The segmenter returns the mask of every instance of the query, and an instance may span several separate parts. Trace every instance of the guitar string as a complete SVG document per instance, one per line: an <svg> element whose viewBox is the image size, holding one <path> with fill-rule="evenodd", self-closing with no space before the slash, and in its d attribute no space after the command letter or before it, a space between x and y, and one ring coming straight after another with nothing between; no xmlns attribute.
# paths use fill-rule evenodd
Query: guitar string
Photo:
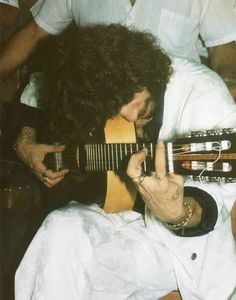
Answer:
<svg viewBox="0 0 236 300"><path fill-rule="evenodd" d="M213 162L211 163L213 164L219 160L221 154L222 148L220 143L218 141L217 144L220 147L215 147L211 150L215 151L214 150L219 152L217 159ZM74 155L75 151L71 150L67 150L63 155L65 157L74 157ZM22 165L22 163L14 162L13 161L0 159L0 162L4 162L6 163L18 165ZM195 152L190 150L188 151L183 151L179 153L174 153L173 156L176 156L184 154L189 154ZM176 148L173 148L173 152L182 150L181 144L179 144L180 147ZM149 150L152 149L151 142L149 145L145 145ZM153 157L153 153L148 153L147 158ZM121 156L123 156L123 154L126 154L126 151L122 151L122 150L118 152L120 152ZM139 144L133 144L131 145L137 146L141 146L143 150L144 147ZM97 159L90 159L90 163L91 162L97 161ZM207 149L205 148L201 150L203 151ZM202 173L206 170L204 169L201 173ZM113 144L109 144L110 145L115 145ZM130 150L133 151L133 148ZM107 144L105 144L105 145L109 145ZM167 153L167 151L164 152ZM89 144L92 145L94 144ZM99 145L98 143L97 145ZM111 152L113 152L112 150ZM94 155L93 157L95 157Z"/></svg>
<svg viewBox="0 0 236 300"><path fill-rule="evenodd" d="M219 148L216 147L213 149L219 152L218 154L218 157L212 162L212 166L219 160L222 152L222 147L220 143L216 143L219 145ZM204 179L203 174L206 170L207 172L207 167L205 167L200 173L198 176L200 182L202 183Z"/></svg>
<svg viewBox="0 0 236 300"><path fill-rule="evenodd" d="M175 154L172 155L176 156L185 154L189 154L199 152L208 150L206 148L206 147L198 151L194 151L188 150L190 151L182 151L180 150L184 149L181 147L179 148L173 148L173 150L171 151ZM75 151L70 151L68 150L62 155L69 158L74 156ZM138 148L138 151L143 150L141 149L146 148L151 151L152 147L150 146L148 147L143 147L139 150ZM120 156L124 154L127 154L126 151L119 151ZM153 156L153 153L148 153L147 157L152 156ZM110 151L110 153L114 153L114 151ZM167 153L169 152L165 150L165 153ZM212 150L216 150L214 147ZM136 150L135 152L131 152L133 153L137 152ZM174 153L175 152L177 152L179 153L175 153ZM109 145L114 145L112 144L111 144ZM132 149L131 149L132 151L134 150ZM181 151L180 153L178 151ZM95 156L96 155L92 156L95 157Z"/></svg>

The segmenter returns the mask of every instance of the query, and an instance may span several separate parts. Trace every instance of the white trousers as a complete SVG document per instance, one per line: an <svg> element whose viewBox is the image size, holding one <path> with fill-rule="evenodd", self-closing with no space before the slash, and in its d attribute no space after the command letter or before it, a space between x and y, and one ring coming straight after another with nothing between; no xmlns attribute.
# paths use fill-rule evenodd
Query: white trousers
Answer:
<svg viewBox="0 0 236 300"><path fill-rule="evenodd" d="M152 239L147 230L141 215L132 211L115 214L107 214L96 205L85 206L72 201L67 207L53 212L47 217L29 247L17 271L15 281L15 300L39 299L48 300L85 300L89 299L100 300L121 300L125 299L148 300L156 299L177 288L168 250L163 244Z"/></svg>

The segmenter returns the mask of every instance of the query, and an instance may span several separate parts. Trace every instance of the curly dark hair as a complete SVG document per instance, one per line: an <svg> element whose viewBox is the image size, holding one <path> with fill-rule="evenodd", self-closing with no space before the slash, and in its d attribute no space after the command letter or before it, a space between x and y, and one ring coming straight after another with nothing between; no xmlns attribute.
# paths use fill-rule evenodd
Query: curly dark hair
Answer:
<svg viewBox="0 0 236 300"><path fill-rule="evenodd" d="M130 30L120 25L105 26L101 25L92 26L78 28L65 32L54 40L54 46L48 49L43 68L41 84L41 105L46 111L52 121L54 131L63 134L64 140L70 142L79 139L84 132L105 124L106 120L114 116L120 111L121 107L131 101L135 93L141 91L146 87L152 94L153 87L164 88L171 72L170 59L160 50L154 37L149 33Z"/></svg>

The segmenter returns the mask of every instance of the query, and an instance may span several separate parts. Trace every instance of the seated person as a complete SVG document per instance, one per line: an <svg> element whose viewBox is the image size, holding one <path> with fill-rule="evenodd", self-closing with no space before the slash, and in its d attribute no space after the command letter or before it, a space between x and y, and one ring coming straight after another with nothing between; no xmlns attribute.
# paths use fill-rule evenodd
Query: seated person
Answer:
<svg viewBox="0 0 236 300"><path fill-rule="evenodd" d="M236 196L235 184L209 183L186 178L169 171L166 164L164 142L158 141L155 152L155 174L142 174L142 163L147 155L147 148L139 151L131 156L127 169L127 174L134 183L145 204L145 215L131 210L109 214L96 204L86 205L73 201L63 208L54 211L48 215L28 249L17 271L15 281L15 290L16 300L26 300L39 297L47 299L156 299L173 290L179 289L183 299L228 299L235 296L236 260L235 243L231 232L230 211ZM164 99L163 118L158 140L169 140L192 131L236 126L236 106L226 87L216 74L203 66L177 58L171 60L159 50L153 37L147 33L136 32L120 26L95 26L81 29L71 35L60 38L48 65L42 74L40 89L41 105L48 118L48 122L43 121L41 125L64 143L84 140L85 136L92 135L99 128L103 128L107 120L118 116L132 122L140 121L145 124L151 117L160 119L162 102L161 92L167 83ZM41 144L36 144L37 139L41 140L42 128L31 128L27 126L23 128L16 145L18 155L33 168L38 177L48 186L52 186L59 182L68 170L63 170L55 173L44 165L43 159L48 150L64 150ZM222 284L223 278L227 278L227 284ZM87 199L70 199L85 202ZM220 250L224 244L224 252Z"/></svg>

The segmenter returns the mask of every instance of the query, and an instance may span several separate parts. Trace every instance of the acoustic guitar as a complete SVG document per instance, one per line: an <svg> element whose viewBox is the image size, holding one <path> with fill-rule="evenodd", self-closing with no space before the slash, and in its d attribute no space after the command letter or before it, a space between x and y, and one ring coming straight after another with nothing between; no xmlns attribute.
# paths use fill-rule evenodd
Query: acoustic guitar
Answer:
<svg viewBox="0 0 236 300"><path fill-rule="evenodd" d="M100 204L106 212L115 212L127 210L133 208L137 196L137 192L131 180L125 175L125 171L129 156L145 147L148 148L148 156L142 167L144 172L150 173L154 171L155 148L155 144L149 142L140 144L136 142L135 128L134 124L127 121L122 118L117 117L107 122L105 129L105 143L89 143L77 146L62 153L56 153L54 156L54 169L58 170L65 167L75 170L76 169L83 173L92 175L86 177L85 183L87 182L86 189L80 188L84 191L82 197L91 198L91 202L100 193L99 198L101 199ZM168 168L168 172L172 172L189 177L195 180L211 182L223 182L225 183L236 182L236 128L231 128L227 129L201 131L193 132L183 138L179 138L172 142L166 143L166 159Z"/></svg>
<svg viewBox="0 0 236 300"><path fill-rule="evenodd" d="M75 199L81 202L90 203L95 202L102 206L106 212L117 212L131 209L134 207L137 196L137 192L133 183L125 174L127 164L129 156L145 147L148 149L148 156L142 167L144 172L149 173L154 171L155 148L155 144L150 142L140 143L136 142L135 128L134 124L123 119L119 117L107 121L104 133L104 143L96 143L90 142L71 147L67 147L63 153L48 154L45 162L48 167L58 170L65 167L71 170L69 177L73 180L66 180L58 189L58 195L62 190L70 197L74 197L67 200ZM236 128L227 128L229 129L212 130L192 132L188 136L176 139L175 141L166 143L166 159L168 172L172 172L201 181L231 183L236 182Z"/></svg>

